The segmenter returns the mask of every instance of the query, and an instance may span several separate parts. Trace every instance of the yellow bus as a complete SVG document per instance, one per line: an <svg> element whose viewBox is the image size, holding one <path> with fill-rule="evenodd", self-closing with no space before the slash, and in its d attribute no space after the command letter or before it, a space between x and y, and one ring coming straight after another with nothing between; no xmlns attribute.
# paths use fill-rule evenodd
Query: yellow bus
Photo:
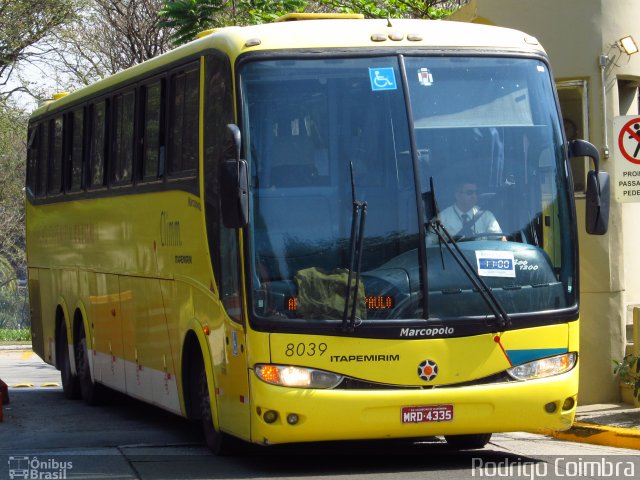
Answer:
<svg viewBox="0 0 640 480"><path fill-rule="evenodd" d="M574 417L578 390L579 338L577 235L568 158L572 156L592 156L596 170L589 172L588 230L601 235L607 228L608 184L592 144L565 139L547 56L535 38L513 30L441 21L367 20L355 16L289 15L271 24L206 31L193 42L75 92L61 95L34 111L29 126L26 190L28 265L34 351L61 371L64 395L94 404L104 399L106 386L203 424L208 446L223 453L238 440L265 445L329 440L443 437L455 448L481 448L494 432L569 428Z"/></svg>

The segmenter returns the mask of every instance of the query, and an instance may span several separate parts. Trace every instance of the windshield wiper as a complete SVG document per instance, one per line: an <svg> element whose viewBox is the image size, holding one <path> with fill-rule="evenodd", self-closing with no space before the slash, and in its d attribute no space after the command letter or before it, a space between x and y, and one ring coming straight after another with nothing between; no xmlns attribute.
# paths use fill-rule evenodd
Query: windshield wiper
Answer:
<svg viewBox="0 0 640 480"><path fill-rule="evenodd" d="M437 235L441 249L443 243L453 258L459 265L474 287L479 293L496 318L497 325L502 331L507 327L513 325L511 319L500 302L495 296L490 288L475 269L460 248L452 235L440 220L435 194L433 177L430 177L430 195L428 209L428 220L425 225L430 228Z"/></svg>
<svg viewBox="0 0 640 480"><path fill-rule="evenodd" d="M352 220L350 236L350 251L347 286L347 294L345 300L345 305L343 315L342 330L352 332L355 330L361 272L362 250L364 235L364 230L367 211L367 202L356 200L355 185L352 162L350 162L350 173L352 197ZM355 283L352 294L351 288L353 276L355 279ZM350 298L353 298L350 309Z"/></svg>

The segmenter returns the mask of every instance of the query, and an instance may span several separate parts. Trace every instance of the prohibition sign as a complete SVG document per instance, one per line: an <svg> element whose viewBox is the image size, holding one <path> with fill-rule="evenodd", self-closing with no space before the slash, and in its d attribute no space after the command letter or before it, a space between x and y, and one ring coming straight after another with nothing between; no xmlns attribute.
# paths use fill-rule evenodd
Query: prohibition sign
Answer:
<svg viewBox="0 0 640 480"><path fill-rule="evenodd" d="M640 118L636 117L626 123L620 130L618 141L619 150L625 159L634 164L640 165Z"/></svg>

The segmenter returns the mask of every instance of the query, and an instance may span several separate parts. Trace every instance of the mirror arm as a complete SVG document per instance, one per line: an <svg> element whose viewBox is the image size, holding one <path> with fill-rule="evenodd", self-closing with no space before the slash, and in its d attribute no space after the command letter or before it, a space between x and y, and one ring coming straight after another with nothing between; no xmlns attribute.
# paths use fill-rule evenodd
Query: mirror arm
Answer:
<svg viewBox="0 0 640 480"><path fill-rule="evenodd" d="M235 124L228 124L227 127L231 133L235 149L235 160L240 160L241 156L241 133L239 127Z"/></svg>

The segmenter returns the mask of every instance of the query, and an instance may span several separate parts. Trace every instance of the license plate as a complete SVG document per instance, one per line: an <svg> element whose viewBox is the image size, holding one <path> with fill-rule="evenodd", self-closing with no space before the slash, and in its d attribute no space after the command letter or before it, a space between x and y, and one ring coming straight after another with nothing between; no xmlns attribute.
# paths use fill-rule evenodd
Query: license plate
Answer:
<svg viewBox="0 0 640 480"><path fill-rule="evenodd" d="M454 409L452 404L442 404L438 405L410 406L402 407L401 414L401 420L403 424L434 422L442 422L453 421L454 413Z"/></svg>

